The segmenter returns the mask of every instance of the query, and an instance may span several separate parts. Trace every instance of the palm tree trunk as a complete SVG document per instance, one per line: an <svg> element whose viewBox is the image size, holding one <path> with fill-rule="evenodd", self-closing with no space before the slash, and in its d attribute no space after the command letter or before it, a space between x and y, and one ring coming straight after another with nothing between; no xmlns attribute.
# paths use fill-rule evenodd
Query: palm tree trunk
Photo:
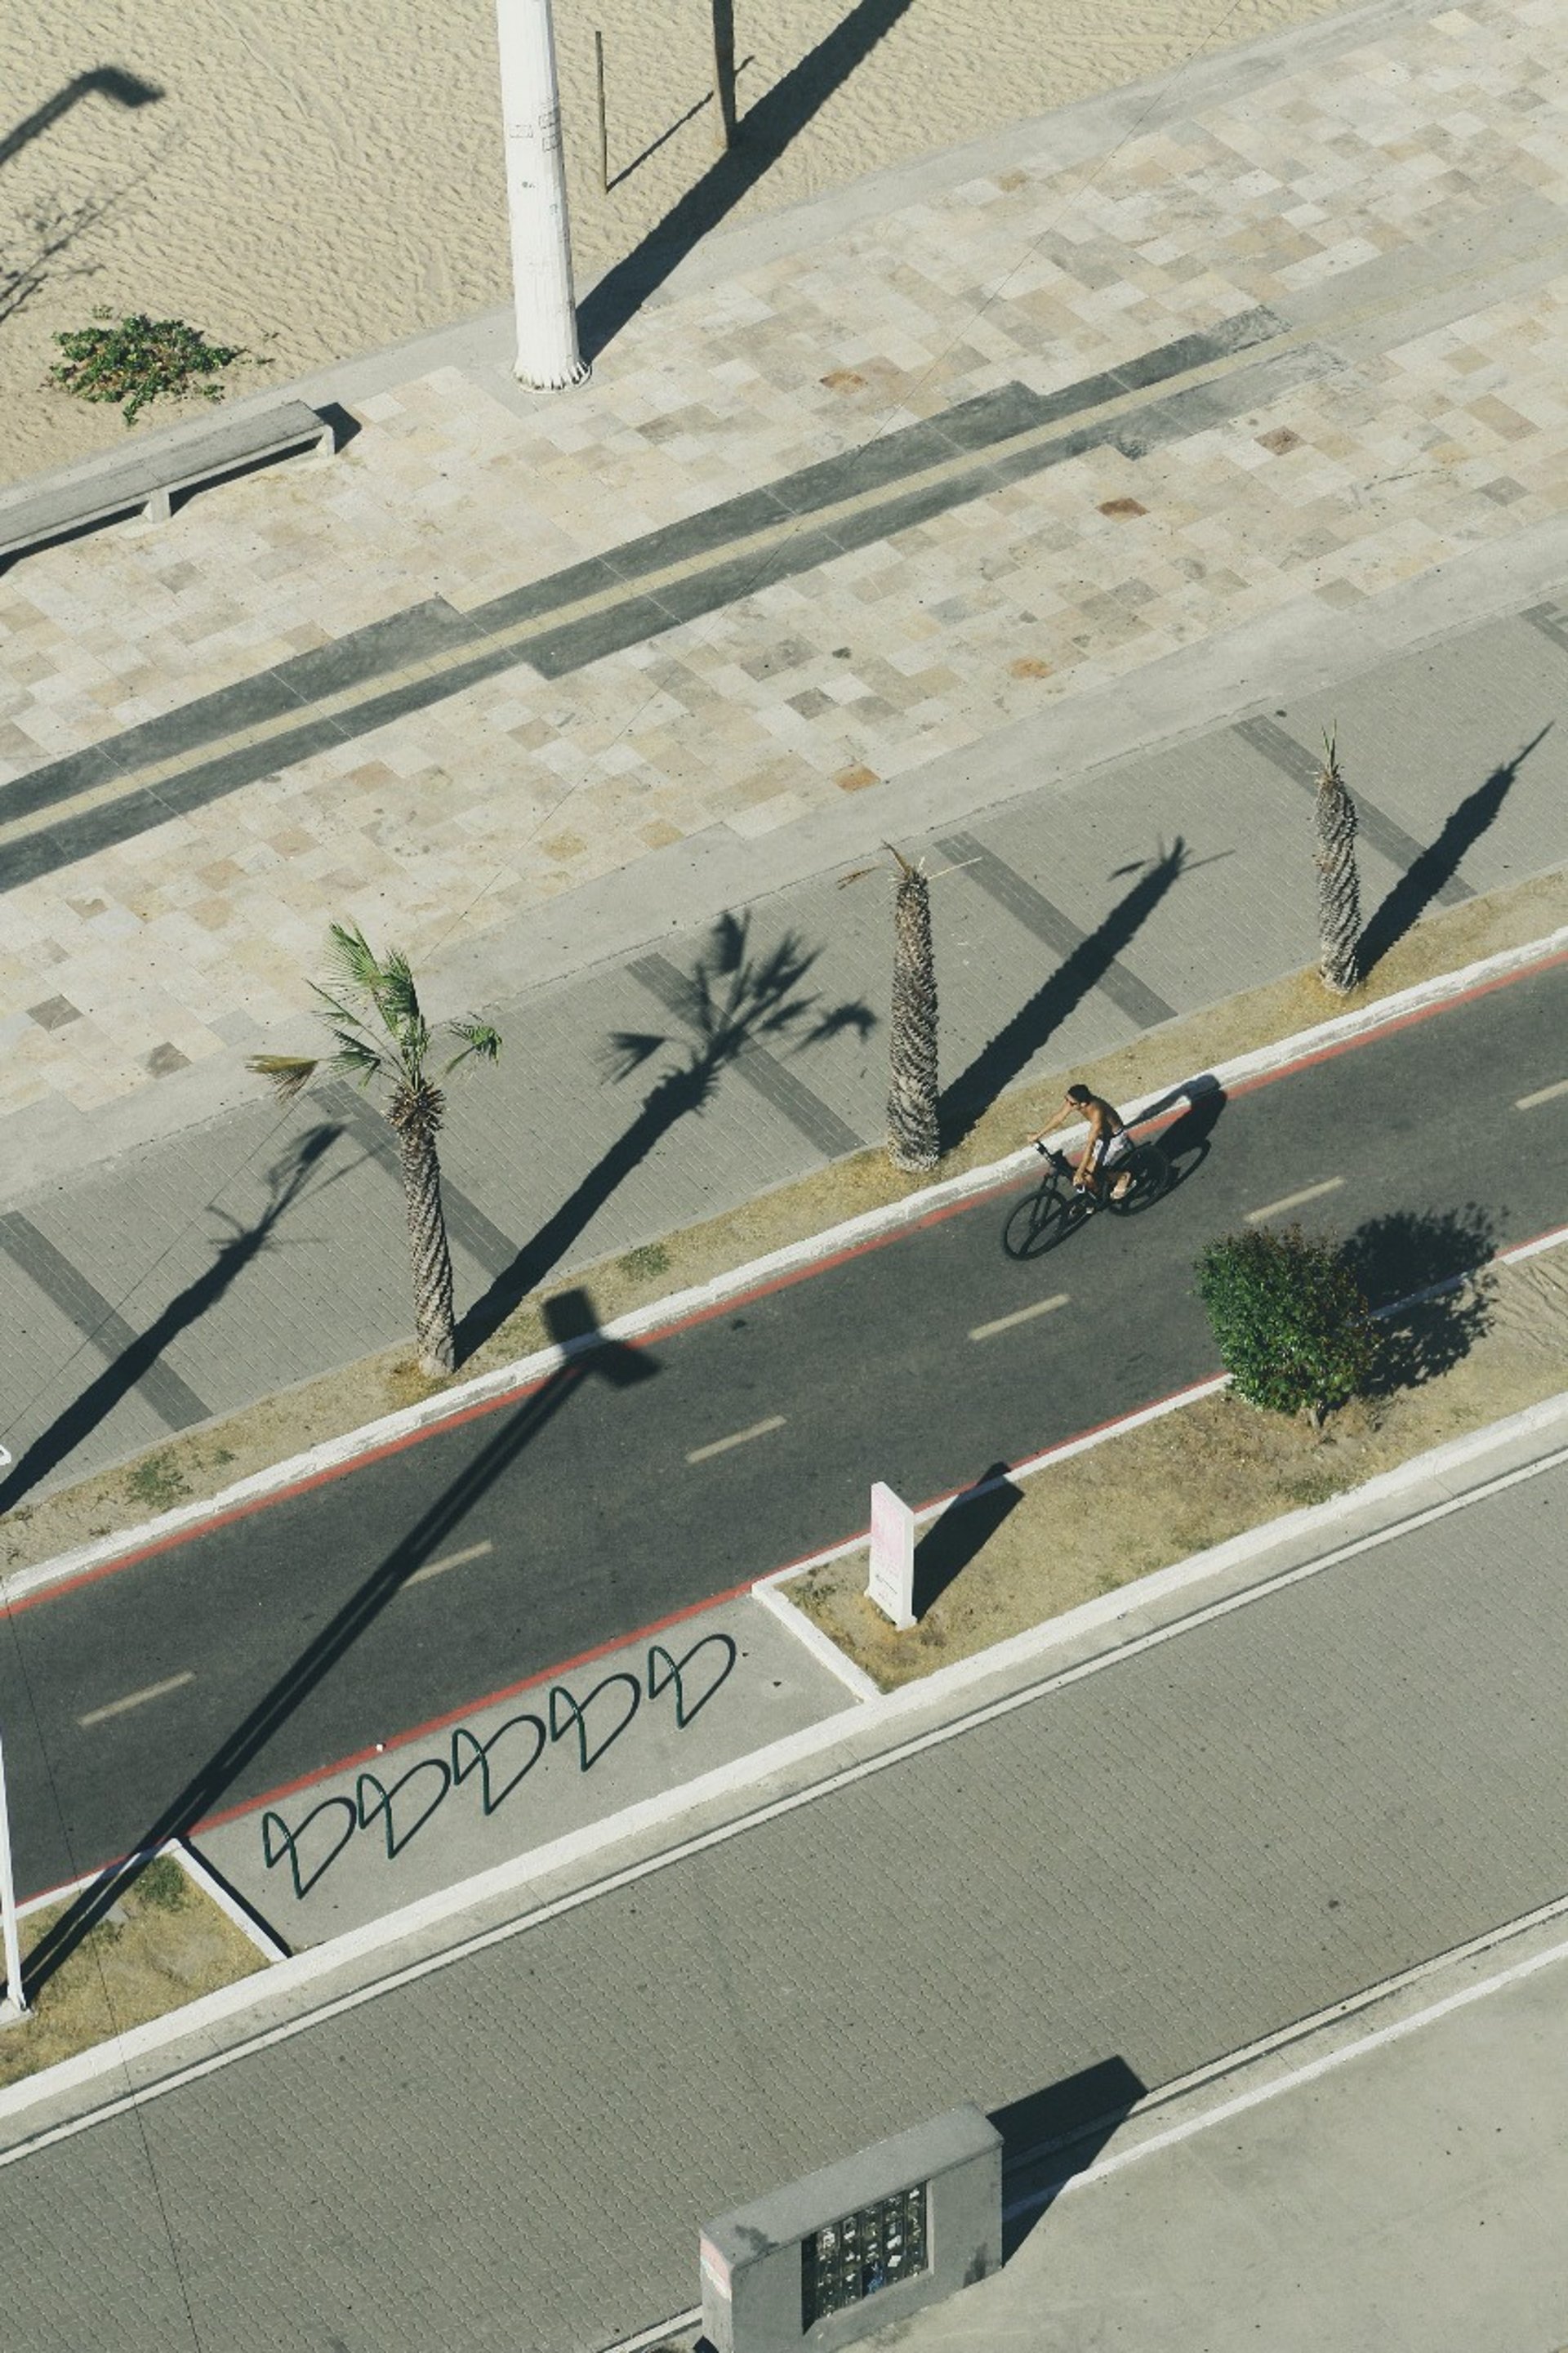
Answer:
<svg viewBox="0 0 1568 2353"><path fill-rule="evenodd" d="M399 1150L411 1251L420 1370L431 1377L449 1372L455 1367L454 1289L452 1270L441 1198L439 1166L434 1135L417 1127L399 1131Z"/></svg>
<svg viewBox="0 0 1568 2353"><path fill-rule="evenodd" d="M890 1034L891 1082L888 1105L889 1157L895 1168L922 1172L937 1166L940 1146L938 1107L938 1009L928 881L923 871L900 858L895 896L895 945Z"/></svg>
<svg viewBox="0 0 1568 2353"><path fill-rule="evenodd" d="M1325 743L1326 759L1319 776L1314 812L1317 849L1318 902L1321 940L1321 976L1328 989L1341 995L1351 993L1359 979L1358 952L1361 930L1359 880L1355 852L1356 812L1336 762L1334 742L1331 736Z"/></svg>

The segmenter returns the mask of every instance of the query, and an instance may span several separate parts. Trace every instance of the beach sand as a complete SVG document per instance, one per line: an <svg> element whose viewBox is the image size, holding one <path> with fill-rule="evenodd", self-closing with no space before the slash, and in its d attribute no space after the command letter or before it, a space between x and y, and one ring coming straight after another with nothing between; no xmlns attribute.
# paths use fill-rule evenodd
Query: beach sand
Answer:
<svg viewBox="0 0 1568 2353"><path fill-rule="evenodd" d="M78 401L45 384L56 330L87 323L95 305L181 318L257 355L227 372L231 391L253 390L505 302L510 288L492 0L381 0L363 15L292 0L87 0L49 14L7 0L0 29L0 401L5 419L0 480L31 476L127 438L118 409ZM787 80L756 175L731 216L763 212L1332 9L1310 0L735 0L735 37L742 111ZM556 25L579 284L634 248L713 164L710 16L704 0L557 0ZM611 189L599 188L593 35L604 33ZM154 426L180 414L164 402L143 413Z"/></svg>

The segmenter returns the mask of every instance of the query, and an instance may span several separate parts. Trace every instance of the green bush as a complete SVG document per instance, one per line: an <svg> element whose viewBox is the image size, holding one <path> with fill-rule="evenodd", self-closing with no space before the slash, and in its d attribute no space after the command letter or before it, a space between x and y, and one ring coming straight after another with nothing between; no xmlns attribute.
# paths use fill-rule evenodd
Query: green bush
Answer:
<svg viewBox="0 0 1568 2353"><path fill-rule="evenodd" d="M1281 1413L1307 1412L1317 1429L1325 1411L1342 1405L1364 1387L1375 1359L1377 1337L1367 1302L1343 1250L1332 1240L1312 1238L1294 1227L1279 1231L1262 1229L1224 1238L1205 1248L1197 1263L1197 1283L1226 1368L1238 1394L1255 1405Z"/></svg>
<svg viewBox="0 0 1568 2353"><path fill-rule="evenodd" d="M97 325L57 333L53 339L65 356L48 369L50 382L88 401L121 404L126 426L132 426L141 410L158 397L198 396L212 400L222 398L222 385L205 381L237 360L249 355L240 348L208 343L203 332L178 320L153 321L144 314L128 314L115 322L110 311L97 308L93 313Z"/></svg>
<svg viewBox="0 0 1568 2353"><path fill-rule="evenodd" d="M184 1908L191 1895L191 1884L181 1864L171 1856L162 1855L149 1861L138 1874L133 1887L139 1904L146 1908L171 1913Z"/></svg>

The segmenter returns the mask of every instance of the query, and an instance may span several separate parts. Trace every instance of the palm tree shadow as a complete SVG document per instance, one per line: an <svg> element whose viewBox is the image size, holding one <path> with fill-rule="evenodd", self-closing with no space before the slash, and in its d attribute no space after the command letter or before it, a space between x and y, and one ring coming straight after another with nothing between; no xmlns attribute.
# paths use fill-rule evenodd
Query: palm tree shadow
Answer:
<svg viewBox="0 0 1568 2353"><path fill-rule="evenodd" d="M682 1059L656 1080L633 1122L462 1318L457 1334L459 1362L473 1353L547 1276L627 1177L682 1119L707 1108L723 1071L749 1052L766 1046L800 1051L851 1028L868 1035L875 1018L862 1003L853 1000L827 1009L804 986L818 955L789 932L766 954L752 954L750 916L726 913L719 918L688 973L678 976L669 999L681 1030L615 1032L606 1043L605 1075L617 1084L672 1046Z"/></svg>
<svg viewBox="0 0 1568 2353"><path fill-rule="evenodd" d="M213 1308L247 1265L271 1244L279 1222L305 1194L315 1168L342 1131L334 1124L314 1126L267 1171L268 1204L253 1224L244 1227L219 1210L231 1231L216 1245L211 1263L67 1406L28 1448L0 1486L0 1514L16 1504L68 1456L161 1359L174 1341Z"/></svg>
<svg viewBox="0 0 1568 2353"><path fill-rule="evenodd" d="M630 253L608 270L580 304L578 321L581 347L586 359L597 356L703 237L733 209L910 8L914 0L858 0L841 21L749 110L741 122L739 142L718 158Z"/></svg>
<svg viewBox="0 0 1568 2353"><path fill-rule="evenodd" d="M1054 1032L1102 978L1167 892L1194 865L1180 835L1168 851L1163 849L1090 935L1087 936L942 1093L940 1113L943 1150L952 1150L968 1135L983 1114L1023 1071Z"/></svg>
<svg viewBox="0 0 1568 2353"><path fill-rule="evenodd" d="M1450 813L1440 832L1393 886L1366 924L1359 945L1359 972L1363 979L1416 923L1443 887L1454 878L1464 858L1495 820L1524 762L1542 741L1553 723L1550 721L1510 760L1499 766Z"/></svg>
<svg viewBox="0 0 1568 2353"><path fill-rule="evenodd" d="M601 1377L620 1389L654 1378L660 1367L645 1351L610 1341L601 1334L587 1294L578 1289L545 1303L546 1328L562 1351L562 1362L543 1384L510 1409L498 1411L496 1432L469 1464L448 1483L173 1799L162 1809L122 1859L106 1868L77 1895L26 1957L26 1989L33 1996L115 1905L152 1855L171 1840L188 1836L231 1792L236 1782L373 1623L415 1572L440 1549L490 1486L505 1473L589 1377Z"/></svg>

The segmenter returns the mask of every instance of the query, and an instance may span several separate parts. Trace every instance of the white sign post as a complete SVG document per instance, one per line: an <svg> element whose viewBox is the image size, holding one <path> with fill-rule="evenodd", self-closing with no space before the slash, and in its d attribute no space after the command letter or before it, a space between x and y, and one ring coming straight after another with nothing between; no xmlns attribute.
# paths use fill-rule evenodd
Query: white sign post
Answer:
<svg viewBox="0 0 1568 2353"><path fill-rule="evenodd" d="M516 377L535 390L555 390L582 382L588 373L578 348L562 132L550 0L498 0L498 43L517 336Z"/></svg>
<svg viewBox="0 0 1568 2353"><path fill-rule="evenodd" d="M887 1485L878 1482L871 1489L869 1572L866 1595L900 1631L917 1623L913 1610L914 1511Z"/></svg>
<svg viewBox="0 0 1568 2353"><path fill-rule="evenodd" d="M0 1744L0 1941L4 1951L5 1995L0 2001L0 2025L18 2019L27 2014L23 1983L5 1773L3 1744Z"/></svg>

